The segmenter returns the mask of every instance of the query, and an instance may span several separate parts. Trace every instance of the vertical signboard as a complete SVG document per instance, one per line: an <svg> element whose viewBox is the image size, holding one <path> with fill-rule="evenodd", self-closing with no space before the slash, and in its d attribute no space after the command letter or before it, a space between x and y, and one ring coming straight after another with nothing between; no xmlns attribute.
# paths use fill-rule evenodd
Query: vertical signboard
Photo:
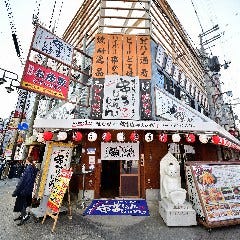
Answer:
<svg viewBox="0 0 240 240"><path fill-rule="evenodd" d="M124 58L123 65L123 75L126 76L136 76L137 74L137 67L136 58L137 60L136 51L136 36L134 35L123 35L123 60Z"/></svg>
<svg viewBox="0 0 240 240"><path fill-rule="evenodd" d="M68 170L63 168L60 173L57 177L50 195L49 199L47 203L47 207L51 209L54 213L58 212L60 207L65 193L69 185L69 182L71 178L73 172L70 170Z"/></svg>
<svg viewBox="0 0 240 240"><path fill-rule="evenodd" d="M62 168L67 168L67 170L70 166L71 159L72 153L72 144L64 143L56 143L50 142L48 146L48 147L44 164L42 172L41 180L39 188L38 196L41 197L44 195L50 195L52 189L55 182L55 178L60 174Z"/></svg>
<svg viewBox="0 0 240 240"><path fill-rule="evenodd" d="M14 117L20 117L24 118L25 116L25 112L24 114L26 100L28 96L28 92L24 90L20 89L19 90L18 99L14 115L16 116Z"/></svg>
<svg viewBox="0 0 240 240"><path fill-rule="evenodd" d="M156 63L162 68L164 68L166 63L165 57L166 55L165 51L161 45L158 45L156 57Z"/></svg>
<svg viewBox="0 0 240 240"><path fill-rule="evenodd" d="M93 81L92 92L91 109L91 118L94 119L101 119L102 117L102 110L103 96L104 84L103 79L94 79Z"/></svg>
<svg viewBox="0 0 240 240"><path fill-rule="evenodd" d="M171 56L167 56L166 67L165 65L165 70L169 75L173 75L172 74L173 61Z"/></svg>
<svg viewBox="0 0 240 240"><path fill-rule="evenodd" d="M96 34L95 39L95 51L93 57L93 68L92 77L95 78L104 78L107 73L107 66L108 48L108 35L106 34Z"/></svg>
<svg viewBox="0 0 240 240"><path fill-rule="evenodd" d="M150 80L141 80L140 83L140 103L141 115L141 119L146 120L147 120L151 119L152 115L152 110L151 93L151 85Z"/></svg>
<svg viewBox="0 0 240 240"><path fill-rule="evenodd" d="M122 50L123 52L122 45L122 35L109 35L109 46L108 65L108 75L122 75L122 65L123 61Z"/></svg>
<svg viewBox="0 0 240 240"><path fill-rule="evenodd" d="M177 65L173 64L173 79L177 82L179 82L179 69Z"/></svg>
<svg viewBox="0 0 240 240"><path fill-rule="evenodd" d="M138 65L138 73L139 79L151 79L151 57L150 40L150 36L137 36L137 47Z"/></svg>

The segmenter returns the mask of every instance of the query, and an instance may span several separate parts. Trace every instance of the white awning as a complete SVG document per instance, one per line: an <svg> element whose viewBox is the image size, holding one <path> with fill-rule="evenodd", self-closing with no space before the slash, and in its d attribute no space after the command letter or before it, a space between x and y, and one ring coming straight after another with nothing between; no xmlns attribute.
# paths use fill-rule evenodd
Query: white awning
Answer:
<svg viewBox="0 0 240 240"><path fill-rule="evenodd" d="M34 123L34 128L37 129L41 128L42 129L54 130L55 129L92 129L115 130L149 130L166 131L187 132L192 132L196 134L207 134L212 135L217 134L221 136L226 138L236 144L240 146L240 141L219 125L211 120L204 122L186 122L164 121L146 121L124 120L103 120L81 119L36 119Z"/></svg>

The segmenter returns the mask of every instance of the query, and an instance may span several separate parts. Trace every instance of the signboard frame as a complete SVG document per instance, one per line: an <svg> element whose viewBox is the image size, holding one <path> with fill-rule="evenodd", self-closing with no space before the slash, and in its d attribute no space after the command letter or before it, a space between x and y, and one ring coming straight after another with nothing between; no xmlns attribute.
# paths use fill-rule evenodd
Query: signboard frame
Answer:
<svg viewBox="0 0 240 240"><path fill-rule="evenodd" d="M192 202L193 206L197 213L199 222L203 225L208 228L213 228L231 225L235 225L240 223L240 181L239 184L239 193L235 193L234 189L238 186L234 186L234 183L236 183L236 178L239 174L236 173L240 172L240 162L209 162L186 162L186 175L188 192L189 196L189 200ZM203 176L207 176L206 179L203 180ZM227 176L232 176L232 179L231 179Z"/></svg>
<svg viewBox="0 0 240 240"><path fill-rule="evenodd" d="M71 205L70 200L69 183L73 172L71 168L69 170L63 168L61 171L54 184L54 186L48 200L47 205L47 209L43 218L42 223L43 224L47 216L49 216L54 219L54 223L52 229L52 233L55 229L58 218L59 213L63 198L67 190L68 192L68 206L69 216L71 219Z"/></svg>

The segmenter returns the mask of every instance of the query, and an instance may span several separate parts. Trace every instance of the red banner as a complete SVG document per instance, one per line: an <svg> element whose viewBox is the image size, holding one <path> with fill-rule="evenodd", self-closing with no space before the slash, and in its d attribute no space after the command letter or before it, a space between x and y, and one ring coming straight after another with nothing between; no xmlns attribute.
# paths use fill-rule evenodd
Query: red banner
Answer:
<svg viewBox="0 0 240 240"><path fill-rule="evenodd" d="M69 77L45 67L30 61L27 61L26 64L21 83L21 87L27 90L49 96L50 97L66 100L68 96L69 81Z"/></svg>
<svg viewBox="0 0 240 240"><path fill-rule="evenodd" d="M68 186L72 175L72 170L62 169L60 175L56 180L53 188L48 201L47 203L47 207L51 209L52 211L57 212L58 212L62 202L63 198Z"/></svg>

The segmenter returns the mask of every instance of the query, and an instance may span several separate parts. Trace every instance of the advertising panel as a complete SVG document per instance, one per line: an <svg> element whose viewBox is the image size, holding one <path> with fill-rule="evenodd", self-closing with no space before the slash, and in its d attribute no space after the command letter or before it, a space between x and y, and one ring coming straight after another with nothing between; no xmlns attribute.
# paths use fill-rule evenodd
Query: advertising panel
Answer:
<svg viewBox="0 0 240 240"><path fill-rule="evenodd" d="M21 87L29 91L35 92L41 94L46 95L50 97L57 98L62 100L66 100L68 96L69 81L70 81L69 77L45 67L33 62L27 60L21 83Z"/></svg>

